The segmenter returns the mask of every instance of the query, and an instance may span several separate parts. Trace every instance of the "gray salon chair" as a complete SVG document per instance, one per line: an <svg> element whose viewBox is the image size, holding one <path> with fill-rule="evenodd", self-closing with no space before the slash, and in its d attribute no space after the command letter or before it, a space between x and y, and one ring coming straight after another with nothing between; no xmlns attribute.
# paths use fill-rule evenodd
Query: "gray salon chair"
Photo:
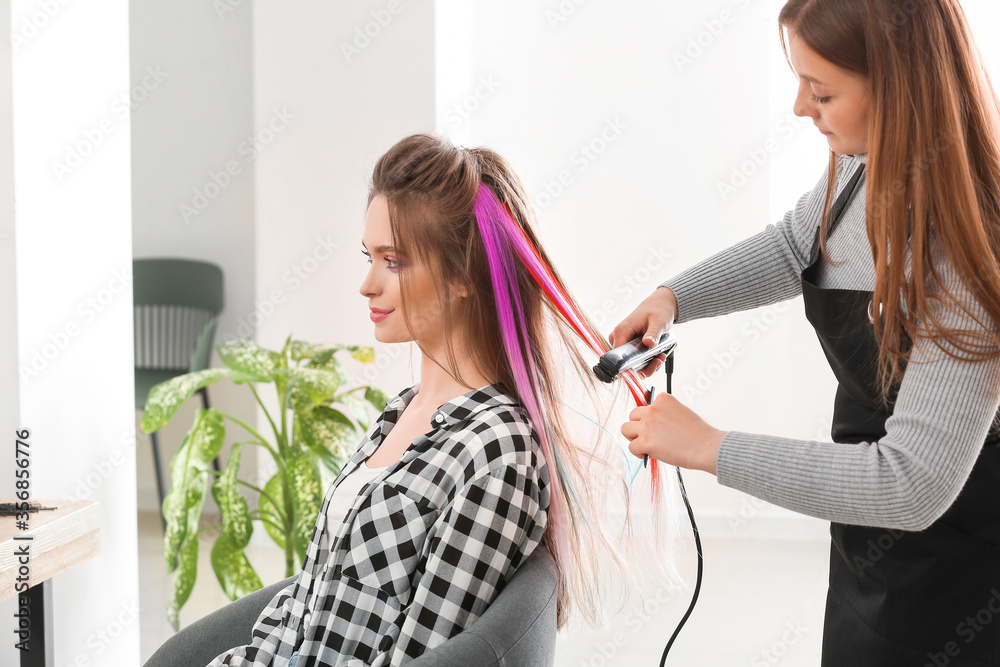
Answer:
<svg viewBox="0 0 1000 667"><path fill-rule="evenodd" d="M553 557L545 548L539 547L525 561L486 612L465 630L407 665L414 667L546 667L554 664L556 632L556 597L557 575ZM205 665L229 648L250 643L252 628L259 615L278 591L295 581L293 576L245 596L204 617L175 634L160 647L143 667L197 667Z"/></svg>

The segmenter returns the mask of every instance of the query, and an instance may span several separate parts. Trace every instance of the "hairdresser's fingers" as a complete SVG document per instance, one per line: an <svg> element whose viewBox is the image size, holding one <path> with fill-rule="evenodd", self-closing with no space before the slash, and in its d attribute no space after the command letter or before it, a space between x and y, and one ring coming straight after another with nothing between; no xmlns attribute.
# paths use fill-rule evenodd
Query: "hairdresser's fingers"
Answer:
<svg viewBox="0 0 1000 667"><path fill-rule="evenodd" d="M609 342L612 348L622 345L636 338L646 328L646 319L642 311L642 305L616 326L609 336Z"/></svg>
<svg viewBox="0 0 1000 667"><path fill-rule="evenodd" d="M645 378L652 377L654 374L666 360L666 354L659 354L638 372L641 377Z"/></svg>
<svg viewBox="0 0 1000 667"><path fill-rule="evenodd" d="M643 339L644 344L651 347L659 340L660 336L668 330L676 317L677 305L676 297L670 288L659 287L642 303L647 309L647 318L646 329Z"/></svg>
<svg viewBox="0 0 1000 667"><path fill-rule="evenodd" d="M636 408L630 413L629 417L630 421L624 423L621 428L621 432L628 440L633 441L639 436L640 424L638 420L641 413L636 412L645 408Z"/></svg>
<svg viewBox="0 0 1000 667"><path fill-rule="evenodd" d="M674 297L674 293L667 289L659 289L646 299L649 304L649 309L646 316L646 332L642 337L642 343L651 348L670 327L677 315L677 301Z"/></svg>
<svg viewBox="0 0 1000 667"><path fill-rule="evenodd" d="M713 427L673 395L659 392L651 406L645 406L632 411L635 420L623 425L622 432L631 434L629 448L630 452L637 456L648 455L662 462L688 469L696 469L715 474L718 455L722 440L728 432Z"/></svg>
<svg viewBox="0 0 1000 667"><path fill-rule="evenodd" d="M622 345L641 336L645 345L652 346L670 327L676 316L677 305L675 296L669 288L659 287L649 296L613 330L609 337L609 341L613 347Z"/></svg>

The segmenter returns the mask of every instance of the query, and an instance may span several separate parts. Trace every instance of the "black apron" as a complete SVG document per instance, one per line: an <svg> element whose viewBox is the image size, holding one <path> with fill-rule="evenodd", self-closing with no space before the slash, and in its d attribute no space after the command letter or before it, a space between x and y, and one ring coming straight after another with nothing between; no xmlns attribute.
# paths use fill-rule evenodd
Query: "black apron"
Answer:
<svg viewBox="0 0 1000 667"><path fill-rule="evenodd" d="M965 487L949 510L925 531L911 531L831 523L830 569L822 648L822 667L967 667L1000 664L1000 446L1000 432L991 430ZM818 288L814 280L821 257L817 230L813 260L800 276L806 316L813 326L838 381L831 434L835 443L873 442L885 436L885 421L891 412L883 405L877 386L878 350L873 332L872 291ZM834 228L860 184L865 165L860 166L834 205L828 233ZM898 382L890 396L890 405L895 399Z"/></svg>

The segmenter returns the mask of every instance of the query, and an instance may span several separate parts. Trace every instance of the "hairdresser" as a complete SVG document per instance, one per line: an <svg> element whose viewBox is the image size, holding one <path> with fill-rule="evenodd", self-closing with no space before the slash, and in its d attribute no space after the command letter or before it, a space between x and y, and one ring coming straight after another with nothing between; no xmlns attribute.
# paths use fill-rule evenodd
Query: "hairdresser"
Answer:
<svg viewBox="0 0 1000 667"><path fill-rule="evenodd" d="M803 296L805 314L837 379L830 443L713 428L671 394L659 394L651 406L635 408L621 430L633 454L715 474L719 483L804 514L830 521L832 542L822 650L823 667L1000 665L1000 433L997 428L1000 370L1000 105L987 77L962 8L956 0L790 0L778 14L780 41L799 84L793 113L811 119L830 144L830 161L818 183L777 223L667 280L612 331L610 343L617 346L641 335L648 346L673 324L731 313ZM775 421L800 405L774 405ZM652 377L663 361L662 355L641 373Z"/></svg>

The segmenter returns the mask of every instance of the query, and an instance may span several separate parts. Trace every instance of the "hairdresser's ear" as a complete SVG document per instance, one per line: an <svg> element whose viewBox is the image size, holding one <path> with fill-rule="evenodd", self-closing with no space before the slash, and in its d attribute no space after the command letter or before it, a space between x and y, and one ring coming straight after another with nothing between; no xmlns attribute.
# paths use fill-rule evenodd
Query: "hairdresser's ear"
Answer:
<svg viewBox="0 0 1000 667"><path fill-rule="evenodd" d="M466 298L468 295L468 290L464 285L460 284L457 287L457 293L460 298Z"/></svg>

